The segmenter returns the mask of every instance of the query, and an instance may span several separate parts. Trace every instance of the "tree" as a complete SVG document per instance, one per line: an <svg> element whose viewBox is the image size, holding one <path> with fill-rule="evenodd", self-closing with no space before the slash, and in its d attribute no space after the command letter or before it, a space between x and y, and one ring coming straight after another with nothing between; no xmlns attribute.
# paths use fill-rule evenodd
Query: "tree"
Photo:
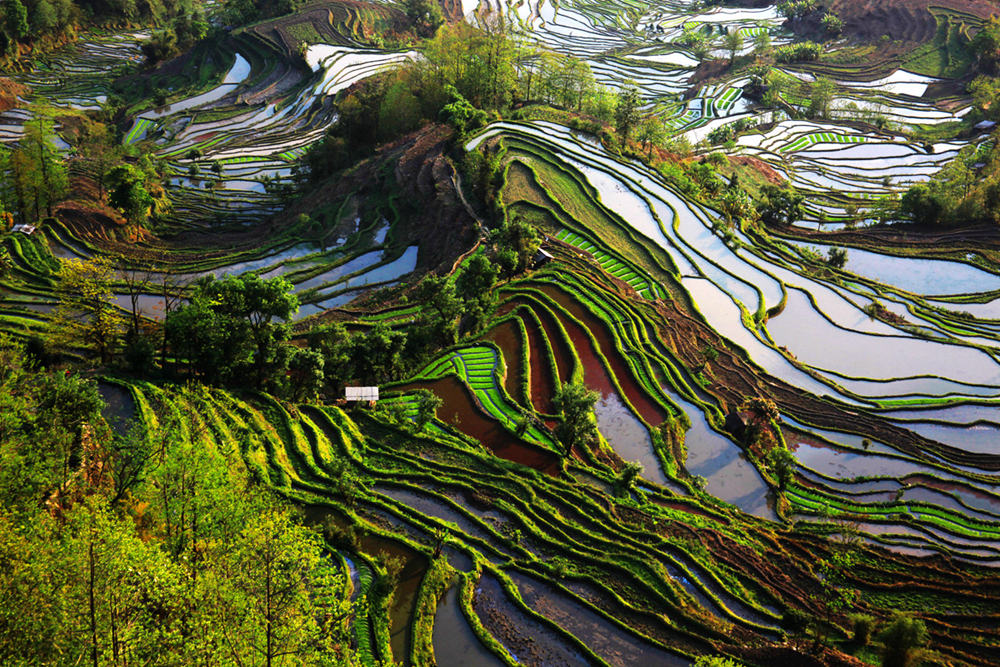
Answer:
<svg viewBox="0 0 1000 667"><path fill-rule="evenodd" d="M499 272L497 268L485 254L476 254L468 261L455 281L456 292L463 300L480 302L487 301L492 301L495 297L492 290L497 280Z"/></svg>
<svg viewBox="0 0 1000 667"><path fill-rule="evenodd" d="M8 33L14 40L21 40L29 34L28 14L26 9L21 0L4 0L3 7L5 19L5 26Z"/></svg>
<svg viewBox="0 0 1000 667"><path fill-rule="evenodd" d="M563 417L555 429L555 435L565 449L564 456L570 456L574 447L583 448L591 446L598 441L599 435L593 410L596 403L600 398L600 394L590 390L582 383L562 383L552 400L553 409Z"/></svg>
<svg viewBox="0 0 1000 667"><path fill-rule="evenodd" d="M41 219L43 207L46 215L51 216L54 204L64 196L68 183L68 177L64 161L54 142L54 122L46 109L36 110L35 117L25 125L25 137L11 158L10 164L14 183L14 192L22 222Z"/></svg>
<svg viewBox="0 0 1000 667"><path fill-rule="evenodd" d="M104 199L106 195L106 178L113 165L120 160L120 150L106 124L85 118L80 138L79 149L79 157L90 166L92 175L97 181L100 200Z"/></svg>
<svg viewBox="0 0 1000 667"><path fill-rule="evenodd" d="M853 641L860 646L866 646L870 643L872 635L876 626L876 620L873 616L866 614L853 614L848 617L852 625L853 633Z"/></svg>
<svg viewBox="0 0 1000 667"><path fill-rule="evenodd" d="M443 400L431 391L423 389L416 392L417 413L415 423L418 429L422 430L435 418L437 409L443 404Z"/></svg>
<svg viewBox="0 0 1000 667"><path fill-rule="evenodd" d="M620 137L623 146L627 143L633 128L640 121L639 111L641 104L641 99L638 87L634 81L627 80L618 98L615 114L616 130Z"/></svg>
<svg viewBox="0 0 1000 667"><path fill-rule="evenodd" d="M120 210L130 224L141 225L147 221L155 202L146 187L146 176L142 171L133 165L121 164L110 171L106 178L112 188L109 203Z"/></svg>
<svg viewBox="0 0 1000 667"><path fill-rule="evenodd" d="M995 116L995 104L1000 95L1000 79L989 76L982 75L975 78L968 86L968 91L972 96L975 105L982 113Z"/></svg>
<svg viewBox="0 0 1000 667"><path fill-rule="evenodd" d="M273 504L255 515L227 548L218 550L209 556L225 576L219 585L217 621L230 630L226 634L226 651L237 664L251 664L259 660L268 667L278 663L306 664L320 658L325 647L323 640L330 630L323 617L336 618L345 612L344 606L337 604L336 594L340 586L335 566L323 552L320 536L315 532L294 523L287 508Z"/></svg>
<svg viewBox="0 0 1000 667"><path fill-rule="evenodd" d="M795 462L794 456L786 449L780 446L772 449L766 454L766 463L769 470L773 473L778 484L778 488L782 490L786 489L788 484L794 478Z"/></svg>
<svg viewBox="0 0 1000 667"><path fill-rule="evenodd" d="M699 656L694 663L694 667L742 667L743 664L731 658L723 656Z"/></svg>
<svg viewBox="0 0 1000 667"><path fill-rule="evenodd" d="M523 271L531 264L541 246L542 237L536 228L523 218L515 214L510 221L504 223L502 227L491 234L490 241L496 250L497 256L503 249L509 249L515 253L515 264L511 274Z"/></svg>
<svg viewBox="0 0 1000 667"><path fill-rule="evenodd" d="M847 250L843 248L831 247L828 252L828 255L826 261L828 265L834 268L843 269L846 264L848 259Z"/></svg>
<svg viewBox="0 0 1000 667"><path fill-rule="evenodd" d="M767 54L771 51L772 45L771 37L769 31L765 28L754 37L754 52L757 57L768 55Z"/></svg>
<svg viewBox="0 0 1000 667"><path fill-rule="evenodd" d="M447 86L446 91L451 97L451 102L441 108L441 118L452 125L460 136L464 136L467 132L477 129L485 124L487 118L485 112L475 107L453 86Z"/></svg>
<svg viewBox="0 0 1000 667"><path fill-rule="evenodd" d="M429 275L421 282L416 291L416 297L420 303L425 304L430 307L431 311L424 311L423 317L434 330L436 335L447 345L453 344L457 333L455 321L461 313L463 305L462 300L457 296L454 284L446 277L434 275Z"/></svg>
<svg viewBox="0 0 1000 667"><path fill-rule="evenodd" d="M791 186L783 187L772 185L765 185L761 191L761 198L757 205L757 211L763 223L770 226L789 226L801 219L803 213L802 204L803 198Z"/></svg>
<svg viewBox="0 0 1000 667"><path fill-rule="evenodd" d="M287 362L287 385L285 392L289 399L296 402L312 400L318 395L324 384L325 378L325 359L319 351L299 348L286 345L283 349L289 353L289 358Z"/></svg>
<svg viewBox="0 0 1000 667"><path fill-rule="evenodd" d="M628 493L634 486L636 481L643 471L642 463L634 462L627 462L623 468L619 472L615 483L622 493Z"/></svg>
<svg viewBox="0 0 1000 667"><path fill-rule="evenodd" d="M923 621L905 614L897 614L890 623L878 634L878 638L883 644L882 667L909 667L915 663L920 651L929 641L929 635Z"/></svg>
<svg viewBox="0 0 1000 667"><path fill-rule="evenodd" d="M647 159L651 159L653 148L663 143L667 135L666 129L660 119L654 116L647 116L642 122L639 128L639 140L645 145L647 153Z"/></svg>
<svg viewBox="0 0 1000 667"><path fill-rule="evenodd" d="M118 346L124 329L124 315L118 307L113 289L115 269L108 259L101 257L85 260L70 259L62 261L57 289L59 301L50 323L53 333L71 347L95 348L102 363L108 363Z"/></svg>
<svg viewBox="0 0 1000 667"><path fill-rule="evenodd" d="M1000 17L992 15L972 41L972 47L977 57L980 69L990 73L995 72L997 63L1000 62Z"/></svg>
<svg viewBox="0 0 1000 667"><path fill-rule="evenodd" d="M356 378L370 384L375 384L396 378L401 374L405 366L405 353L408 337L406 332L393 330L383 322L379 322L364 334L352 337L352 355Z"/></svg>
<svg viewBox="0 0 1000 667"><path fill-rule="evenodd" d="M903 195L900 200L899 209L901 213L915 223L921 225L933 225L941 222L944 216L946 205L942 197L927 184L919 183L910 187Z"/></svg>
<svg viewBox="0 0 1000 667"><path fill-rule="evenodd" d="M730 28L723 38L723 45L730 55L730 65L734 65L736 56L743 48L744 44L744 40L743 36L738 28Z"/></svg>
<svg viewBox="0 0 1000 667"><path fill-rule="evenodd" d="M425 37L431 37L436 31L444 22L443 15L439 3L435 0L405 0L405 10L407 15L417 28L418 32Z"/></svg>
<svg viewBox="0 0 1000 667"><path fill-rule="evenodd" d="M120 272L122 281L125 285L128 298L131 320L129 329L130 333L135 334L139 333L142 321L141 298L150 291L152 284L151 279L152 275L150 271L132 266L124 269ZM123 256L119 256L117 261L121 264L125 264L128 260Z"/></svg>
<svg viewBox="0 0 1000 667"><path fill-rule="evenodd" d="M836 88L832 81L823 77L819 77L810 88L810 103L808 111L809 116L815 118L820 118L827 117L830 112L830 108Z"/></svg>
<svg viewBox="0 0 1000 667"><path fill-rule="evenodd" d="M263 388L268 376L277 376L289 360L288 355L279 354L279 349L289 336L290 327L287 321L298 308L298 298L292 292L292 286L282 275L264 280L253 272L242 276L227 276L220 280L208 275L198 283L189 304L167 315L165 324L167 335L179 357L187 359L189 369L202 375L207 381L224 383L247 382L246 372L252 371L258 388Z"/></svg>

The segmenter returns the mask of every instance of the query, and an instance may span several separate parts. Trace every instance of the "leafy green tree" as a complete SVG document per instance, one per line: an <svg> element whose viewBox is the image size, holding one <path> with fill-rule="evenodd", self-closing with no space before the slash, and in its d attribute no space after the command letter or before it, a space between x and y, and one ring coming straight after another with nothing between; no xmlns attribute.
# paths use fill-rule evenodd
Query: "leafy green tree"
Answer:
<svg viewBox="0 0 1000 667"><path fill-rule="evenodd" d="M292 285L282 276L262 280L255 272L239 276L229 276L219 279L209 276L198 283L189 304L166 316L166 334L180 356L188 360L189 367L210 382L246 382L246 371L253 371L257 388L262 388L270 374L279 372L282 361L287 362L287 356L280 354L280 347L289 338L290 326L287 321L298 308L298 299L292 291Z"/></svg>
<svg viewBox="0 0 1000 667"><path fill-rule="evenodd" d="M991 73L995 72L1000 58L1000 17L993 14L972 40L972 47L977 57L979 68L984 71Z"/></svg>
<svg viewBox="0 0 1000 667"><path fill-rule="evenodd" d="M654 116L648 116L642 120L639 129L639 134L638 139L645 145L647 152L647 159L651 159L653 148L662 144L665 140L667 136L667 131L660 119Z"/></svg>
<svg viewBox="0 0 1000 667"><path fill-rule="evenodd" d="M336 596L341 587L338 573L330 558L323 553L321 538L316 532L295 524L284 507L272 506L251 517L247 525L225 549L216 550L208 556L222 576L215 605L218 623L227 628L226 654L237 664L310 664L321 660L330 634L330 620L345 616L348 610Z"/></svg>
<svg viewBox="0 0 1000 667"><path fill-rule="evenodd" d="M418 391L416 397L417 401L417 414L415 420L418 429L423 429L435 418L437 409L443 405L443 400L431 391L425 389Z"/></svg>
<svg viewBox="0 0 1000 667"><path fill-rule="evenodd" d="M405 10L407 15L417 28L418 32L425 37L432 36L437 29L444 23L444 18L439 3L435 0L406 0L404 4Z"/></svg>
<svg viewBox="0 0 1000 667"><path fill-rule="evenodd" d="M821 24L824 30L831 36L839 36L843 31L844 25L842 19L837 14L828 12L821 18Z"/></svg>
<svg viewBox="0 0 1000 667"><path fill-rule="evenodd" d="M14 40L21 40L29 35L29 28L27 11L21 0L4 0L3 6L5 19L5 26L8 33Z"/></svg>
<svg viewBox="0 0 1000 667"><path fill-rule="evenodd" d="M757 211L762 222L769 226L789 226L800 220L803 214L802 202L803 198L791 187L782 187L771 185L765 185L761 191L761 197L757 204Z"/></svg>
<svg viewBox="0 0 1000 667"><path fill-rule="evenodd" d="M616 130L624 146L627 142L632 130L638 123L640 119L639 111L641 104L640 92L634 81L627 80L623 89L619 95L615 115Z"/></svg>
<svg viewBox="0 0 1000 667"><path fill-rule="evenodd" d="M744 45L744 40L743 36L738 28L730 28L723 38L723 44L725 48L729 53L730 66L735 63L735 59L740 50L742 50Z"/></svg>
<svg viewBox="0 0 1000 667"><path fill-rule="evenodd" d="M376 384L397 378L404 371L406 358L407 334L402 331L395 331L382 321L361 335L352 337L353 349L352 355L355 368L355 377L369 384Z"/></svg>
<svg viewBox="0 0 1000 667"><path fill-rule="evenodd" d="M105 179L111 189L109 203L122 212L126 219L131 224L142 225L148 220L154 209L156 202L147 187L148 174L138 165L124 163L117 165L106 174Z"/></svg>
<svg viewBox="0 0 1000 667"><path fill-rule="evenodd" d="M72 462L79 457L80 449L91 425L101 425L100 411L103 404L94 381L73 373L48 372L35 369L23 345L0 335L0 458L0 504L7 515L20 522L53 498L57 507L62 503L62 496L57 490L65 487L74 473Z"/></svg>
<svg viewBox="0 0 1000 667"><path fill-rule="evenodd" d="M107 124L87 118L83 123L78 149L79 158L88 166L91 173L97 182L99 193L99 197L103 200L106 195L107 176L113 167L120 159L120 148L109 130Z"/></svg>
<svg viewBox="0 0 1000 667"><path fill-rule="evenodd" d="M912 186L902 195L900 202L900 212L914 223L922 225L932 225L940 223L943 219L946 208L946 204L942 197L927 184L920 183Z"/></svg>
<svg viewBox="0 0 1000 667"><path fill-rule="evenodd" d="M794 478L795 462L795 458L786 448L778 446L772 449L766 454L766 463L769 470L773 473L778 484L778 488L782 490L786 489L789 482Z"/></svg>
<svg viewBox="0 0 1000 667"><path fill-rule="evenodd" d="M108 363L118 347L125 328L125 316L118 307L113 289L115 278L115 269L107 258L97 256L87 260L68 259L63 261L60 268L57 290L59 301L50 323L53 334L66 345L77 348L90 348L96 351L102 363Z"/></svg>
<svg viewBox="0 0 1000 667"><path fill-rule="evenodd" d="M843 269L848 260L847 250L845 248L831 247L828 252L828 255L826 259L827 264L834 268Z"/></svg>
<svg viewBox="0 0 1000 667"><path fill-rule="evenodd" d="M772 42L770 33L766 28L754 37L754 52L758 57L767 55L772 50Z"/></svg>
<svg viewBox="0 0 1000 667"><path fill-rule="evenodd" d="M421 120L422 114L419 101L411 91L408 85L402 81L398 81L388 87L379 109L379 121L378 125L380 138L391 139L417 128Z"/></svg>
<svg viewBox="0 0 1000 667"><path fill-rule="evenodd" d="M483 126L486 122L486 113L472 105L454 86L448 86L444 89L451 97L451 102L445 105L441 111L441 117L455 128L460 137L471 131Z"/></svg>
<svg viewBox="0 0 1000 667"><path fill-rule="evenodd" d="M325 377L325 358L318 350L304 349L286 345L282 349L289 353L287 364L287 385L285 392L291 401L306 401L314 399L319 393L324 385Z"/></svg>
<svg viewBox="0 0 1000 667"><path fill-rule="evenodd" d="M699 656L694 663L694 667L742 667L743 663L740 662L728 657L722 656Z"/></svg>
<svg viewBox="0 0 1000 667"><path fill-rule="evenodd" d="M504 223L501 228L491 233L490 240L498 255L501 250L508 249L515 253L515 265L513 269L513 273L524 271L533 261L541 246L542 237L536 228L520 216L515 215L510 221Z"/></svg>
<svg viewBox="0 0 1000 667"><path fill-rule="evenodd" d="M599 437L594 411L594 406L600 398L600 394L590 390L582 383L563 383L552 399L553 408L560 414L561 420L555 429L555 434L560 443L565 447L564 455L569 457L574 447L583 449L592 446L598 441Z"/></svg>
<svg viewBox="0 0 1000 667"><path fill-rule="evenodd" d="M916 663L921 649L928 644L930 638L923 620L904 614L897 614L889 624L878 635L878 639L883 645L882 667L909 667Z"/></svg>
<svg viewBox="0 0 1000 667"><path fill-rule="evenodd" d="M853 641L860 646L867 646L870 642L876 626L876 620L873 616L866 614L853 614L848 617L852 625L853 633Z"/></svg>
<svg viewBox="0 0 1000 667"><path fill-rule="evenodd" d="M446 277L430 275L423 279L416 291L416 296L419 301L432 309L433 317L425 311L424 317L434 324L434 328L447 344L454 343L456 331L455 326L455 320L460 315L463 305L461 299L457 296L454 284Z"/></svg>
<svg viewBox="0 0 1000 667"><path fill-rule="evenodd" d="M616 481L616 485L621 493L627 493L634 488L636 481L643 471L643 467L639 462L627 462L619 472Z"/></svg>
<svg viewBox="0 0 1000 667"><path fill-rule="evenodd" d="M69 181L64 160L54 142L54 122L46 109L38 109L34 118L25 125L25 137L12 156L10 163L14 184L13 188L22 222L41 219L43 210L51 217L54 204L64 196Z"/></svg>
<svg viewBox="0 0 1000 667"><path fill-rule="evenodd" d="M829 116L830 108L836 88L834 83L828 79L821 77L814 82L810 88L810 102L808 110L809 116L815 118L824 118Z"/></svg>
<svg viewBox="0 0 1000 667"><path fill-rule="evenodd" d="M480 301L492 298L492 289L496 283L499 271L485 254L476 254L468 261L455 281L456 292L463 299L467 301Z"/></svg>

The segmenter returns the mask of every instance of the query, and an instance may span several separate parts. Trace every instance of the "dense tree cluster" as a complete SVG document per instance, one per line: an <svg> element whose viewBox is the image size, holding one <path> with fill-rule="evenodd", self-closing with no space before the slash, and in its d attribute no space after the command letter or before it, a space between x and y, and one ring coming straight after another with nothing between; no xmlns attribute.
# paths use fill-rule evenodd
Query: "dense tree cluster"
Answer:
<svg viewBox="0 0 1000 667"><path fill-rule="evenodd" d="M304 397L314 395L321 385L323 377L323 360L317 353L287 344L291 333L289 319L298 309L298 297L292 293L292 285L282 277L263 279L253 272L239 276L228 275L220 279L209 276L197 282L189 303L166 315L165 337L177 357L183 360L188 374L210 383L238 386L249 385L276 393Z"/></svg>
<svg viewBox="0 0 1000 667"><path fill-rule="evenodd" d="M927 182L913 185L904 193L899 202L898 218L922 225L953 225L973 223L1000 223L1000 155L991 142L967 146L960 150L957 156Z"/></svg>
<svg viewBox="0 0 1000 667"><path fill-rule="evenodd" d="M42 109L25 127L25 138L12 150L0 146L0 212L12 213L21 222L34 222L53 215L53 206L66 194L68 179L65 162L54 142L55 135L51 116Z"/></svg>
<svg viewBox="0 0 1000 667"><path fill-rule="evenodd" d="M390 141L431 121L444 121L454 126L460 137L484 124L493 112L506 111L519 104L542 103L592 115L603 122L615 122L615 110L621 108L616 94L597 85L587 63L572 57L539 50L516 40L505 18L494 15L481 19L478 25L461 22L441 26L421 47L422 57L385 75L369 78L352 87L339 104L340 118L330 129L328 135L307 154L306 162L313 179L321 179L347 166L373 150L376 145ZM637 101L630 98L626 123L619 123L628 131L637 125Z"/></svg>
<svg viewBox="0 0 1000 667"><path fill-rule="evenodd" d="M111 21L117 23L160 22L176 15L192 15L198 11L199 3L190 0L0 0L0 55L18 55L19 44L26 44L71 33L75 27L86 21Z"/></svg>
<svg viewBox="0 0 1000 667"><path fill-rule="evenodd" d="M162 29L153 32L150 38L142 44L142 49L148 63L156 63L174 56L186 50L200 40L206 37L210 30L210 25L201 9L197 7L190 8L182 7L170 23Z"/></svg>
<svg viewBox="0 0 1000 667"><path fill-rule="evenodd" d="M5 565L0 571L0 662L6 665L203 664L353 664L348 636L346 590L318 532L304 527L294 512L251 478L243 465L238 441L227 452L203 445L197 432L181 428L163 413L155 430L133 427L115 434L101 417L102 400L93 381L36 367L24 349L4 338L0 343L0 559Z"/></svg>

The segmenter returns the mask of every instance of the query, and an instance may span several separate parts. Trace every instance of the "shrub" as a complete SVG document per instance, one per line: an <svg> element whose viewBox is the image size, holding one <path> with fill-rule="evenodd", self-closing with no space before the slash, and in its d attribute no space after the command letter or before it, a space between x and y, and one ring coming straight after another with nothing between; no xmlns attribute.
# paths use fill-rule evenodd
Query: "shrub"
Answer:
<svg viewBox="0 0 1000 667"><path fill-rule="evenodd" d="M787 63L817 60L822 50L822 45L809 41L799 43L784 45L776 49L775 54L776 60L781 63Z"/></svg>
<svg viewBox="0 0 1000 667"><path fill-rule="evenodd" d="M840 35L842 33L844 25L842 19L834 13L826 13L821 20L821 24L824 29L829 35L834 36Z"/></svg>
<svg viewBox="0 0 1000 667"><path fill-rule="evenodd" d="M817 0L784 0L778 3L777 9L780 14L787 19L796 19L806 15L816 9Z"/></svg>
<svg viewBox="0 0 1000 667"><path fill-rule="evenodd" d="M870 641L876 625L876 619L870 615L864 614L852 614L849 618L852 624L853 632L853 641L860 645L867 645Z"/></svg>
<svg viewBox="0 0 1000 667"><path fill-rule="evenodd" d="M877 637L884 644L882 663L883 667L908 667L915 663L921 648L929 642L929 636L924 622L919 619L903 614L897 614L889 625Z"/></svg>

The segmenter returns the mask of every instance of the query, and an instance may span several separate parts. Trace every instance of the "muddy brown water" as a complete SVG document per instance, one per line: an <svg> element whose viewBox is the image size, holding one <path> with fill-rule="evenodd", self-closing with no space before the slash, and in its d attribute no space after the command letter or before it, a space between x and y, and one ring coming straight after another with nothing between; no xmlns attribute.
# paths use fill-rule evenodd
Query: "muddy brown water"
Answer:
<svg viewBox="0 0 1000 667"><path fill-rule="evenodd" d="M560 383L570 382L575 364L575 360L569 348L569 344L557 325L553 315L547 310L533 305L533 310L540 321L546 337L549 341L556 363Z"/></svg>
<svg viewBox="0 0 1000 667"><path fill-rule="evenodd" d="M618 352L613 339L605 324L590 313L565 292L554 287L546 286L540 289L564 308L590 331L608 362L612 373L619 383L625 396L643 419L652 426L657 426L667 417L662 407L650 399L646 393L633 378L631 371ZM606 376L607 372L593 353L593 346L575 323L563 319L563 323L577 348L578 352L582 349L590 352L590 358L585 360L580 354L586 373L593 364Z"/></svg>
<svg viewBox="0 0 1000 667"><path fill-rule="evenodd" d="M543 333L535 321L530 318L524 318L529 344L530 387L532 406L539 412L545 414L552 414L553 410L551 403L551 399L556 390L556 382L549 365L549 355L544 343Z"/></svg>
<svg viewBox="0 0 1000 667"><path fill-rule="evenodd" d="M438 410L438 417L447 423L455 424L460 431L480 442L497 456L535 469L553 475L558 475L562 469L557 455L538 448L529 446L517 439L515 435L503 428L494 420L488 417L477 407L471 391L456 377L451 375L437 380L410 383L394 389L404 392L422 388L430 390L443 400L443 404Z"/></svg>
<svg viewBox="0 0 1000 667"><path fill-rule="evenodd" d="M509 321L493 328L488 336L502 351L506 366L506 373L504 384L506 391L517 403L521 404L522 394L521 386L522 378L521 360L526 351L522 349L522 343L519 330L515 322Z"/></svg>

